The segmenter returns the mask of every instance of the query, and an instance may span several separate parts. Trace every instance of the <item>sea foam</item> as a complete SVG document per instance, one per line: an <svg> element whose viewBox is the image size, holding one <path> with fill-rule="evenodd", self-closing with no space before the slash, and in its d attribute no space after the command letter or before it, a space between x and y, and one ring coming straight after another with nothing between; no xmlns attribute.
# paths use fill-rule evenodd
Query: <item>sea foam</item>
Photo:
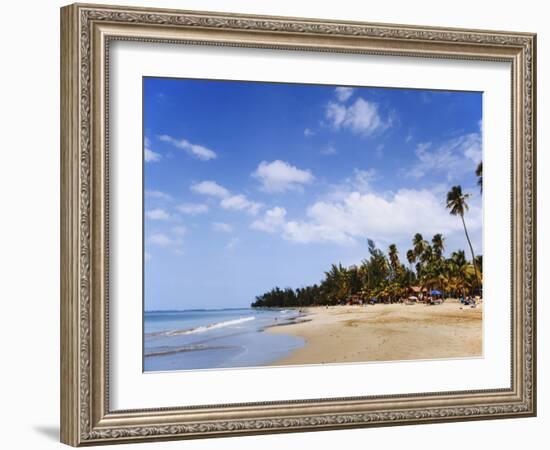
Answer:
<svg viewBox="0 0 550 450"><path fill-rule="evenodd" d="M250 316L248 317L242 317L242 318L223 321L207 325L189 329L173 330L166 331L162 332L152 333L147 334L147 336L175 336L202 333L215 329L222 328L250 321L255 320L255 316Z"/></svg>

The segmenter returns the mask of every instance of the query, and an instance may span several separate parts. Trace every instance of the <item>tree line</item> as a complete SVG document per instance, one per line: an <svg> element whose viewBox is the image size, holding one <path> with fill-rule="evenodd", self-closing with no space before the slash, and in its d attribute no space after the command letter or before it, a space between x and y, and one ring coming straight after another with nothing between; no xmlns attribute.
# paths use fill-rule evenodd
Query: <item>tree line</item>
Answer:
<svg viewBox="0 0 550 450"><path fill-rule="evenodd" d="M277 287L255 298L252 307L294 307L343 304L351 298L365 301L388 302L398 301L411 295L411 287L415 286L427 291L438 290L445 296L481 295L483 270L482 255L476 256L468 233L464 216L468 208L467 201L470 195L462 192L461 186L453 186L447 194L446 207L451 215L460 217L472 259L467 258L464 250L453 251L448 258L444 256L445 240L443 234L435 234L429 242L419 232L413 236L411 248L405 252L407 264L401 262L396 244L389 245L386 253L377 248L373 240L368 240L368 256L360 264L347 267L333 264L320 283L295 289L289 287L282 289ZM480 191L482 188L482 167L481 162L476 170Z"/></svg>

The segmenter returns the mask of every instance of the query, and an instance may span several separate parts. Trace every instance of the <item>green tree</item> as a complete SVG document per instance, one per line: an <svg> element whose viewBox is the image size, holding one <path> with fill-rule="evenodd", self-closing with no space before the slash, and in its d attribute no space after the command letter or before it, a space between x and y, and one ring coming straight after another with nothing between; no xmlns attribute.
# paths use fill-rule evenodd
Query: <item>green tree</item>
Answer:
<svg viewBox="0 0 550 450"><path fill-rule="evenodd" d="M442 256L445 247L444 243L444 239L442 234L439 233L434 235L432 239L432 243L433 251L435 256L440 259Z"/></svg>
<svg viewBox="0 0 550 450"><path fill-rule="evenodd" d="M413 250L415 255L417 259L424 253L425 249L428 244L420 233L416 233L413 238Z"/></svg>
<svg viewBox="0 0 550 450"><path fill-rule="evenodd" d="M483 273L483 255L477 255L475 259L475 262L476 266L480 273Z"/></svg>
<svg viewBox="0 0 550 450"><path fill-rule="evenodd" d="M397 278L400 274L402 270L402 266L399 259L399 255L396 244L392 244L389 246L388 253L389 261L392 273L391 275L393 279Z"/></svg>
<svg viewBox="0 0 550 450"><path fill-rule="evenodd" d="M463 193L460 185L452 187L450 191L447 194L447 202L446 206L450 211L450 215L459 216L461 219L468 244L471 252L472 260L474 267L477 288L480 286L475 261L475 255L467 229L464 217L465 212L470 208L466 202L470 195L471 194Z"/></svg>
<svg viewBox="0 0 550 450"><path fill-rule="evenodd" d="M336 265L332 264L330 271L325 272L325 279L322 283L322 288L326 295L329 303L336 304L346 299L351 294L350 278L347 269L340 264Z"/></svg>
<svg viewBox="0 0 550 450"><path fill-rule="evenodd" d="M416 261L416 257L414 251L411 249L409 249L406 254L406 257L408 262L410 266L411 269L412 267Z"/></svg>
<svg viewBox="0 0 550 450"><path fill-rule="evenodd" d="M424 263L423 259L426 255L425 254L426 250L429 245L427 241L423 237L421 233L416 233L413 238L413 251L417 262L416 266L417 278L420 279Z"/></svg>
<svg viewBox="0 0 550 450"><path fill-rule="evenodd" d="M477 276L474 265L469 263L466 258L463 249L452 253L451 257L448 261L450 271L452 277L458 290L465 291L463 290L468 289L477 282Z"/></svg>
<svg viewBox="0 0 550 450"><path fill-rule="evenodd" d="M480 192L482 192L483 188L483 164L484 163L480 162L477 167L475 173L478 179L477 183L480 189Z"/></svg>
<svg viewBox="0 0 550 450"><path fill-rule="evenodd" d="M424 249L423 253L420 255L420 259L424 266L430 263L433 259L434 255L434 251L432 246L428 244L427 244Z"/></svg>

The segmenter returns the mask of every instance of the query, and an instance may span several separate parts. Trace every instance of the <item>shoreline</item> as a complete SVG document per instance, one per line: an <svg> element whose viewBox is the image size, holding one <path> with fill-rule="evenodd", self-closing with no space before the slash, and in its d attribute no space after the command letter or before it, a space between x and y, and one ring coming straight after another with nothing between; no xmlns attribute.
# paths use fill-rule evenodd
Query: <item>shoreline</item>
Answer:
<svg viewBox="0 0 550 450"><path fill-rule="evenodd" d="M266 333L287 334L302 338L305 344L286 357L266 364L270 366L335 363L453 358L482 356L482 326L483 304L479 304L476 308L465 307L455 300L447 300L442 305L428 306L421 304L408 305L402 304L381 304L365 306L324 306L299 308L304 312L303 319L266 328Z"/></svg>

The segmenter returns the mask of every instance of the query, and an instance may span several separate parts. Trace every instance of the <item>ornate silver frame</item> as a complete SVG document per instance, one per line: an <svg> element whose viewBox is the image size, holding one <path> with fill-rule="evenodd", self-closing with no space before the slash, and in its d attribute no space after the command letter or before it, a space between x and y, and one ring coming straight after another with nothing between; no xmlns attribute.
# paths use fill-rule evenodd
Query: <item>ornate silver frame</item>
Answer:
<svg viewBox="0 0 550 450"><path fill-rule="evenodd" d="M343 428L534 416L536 412L536 281L535 100L536 72L536 38L535 34L320 20L75 4L61 9L61 407L61 441L74 446L141 441L335 429ZM512 263L512 383L509 389L309 400L147 410L110 411L108 391L108 170L108 118L107 101L109 43L116 39L263 48L412 56L416 57L508 61L512 68Z"/></svg>

